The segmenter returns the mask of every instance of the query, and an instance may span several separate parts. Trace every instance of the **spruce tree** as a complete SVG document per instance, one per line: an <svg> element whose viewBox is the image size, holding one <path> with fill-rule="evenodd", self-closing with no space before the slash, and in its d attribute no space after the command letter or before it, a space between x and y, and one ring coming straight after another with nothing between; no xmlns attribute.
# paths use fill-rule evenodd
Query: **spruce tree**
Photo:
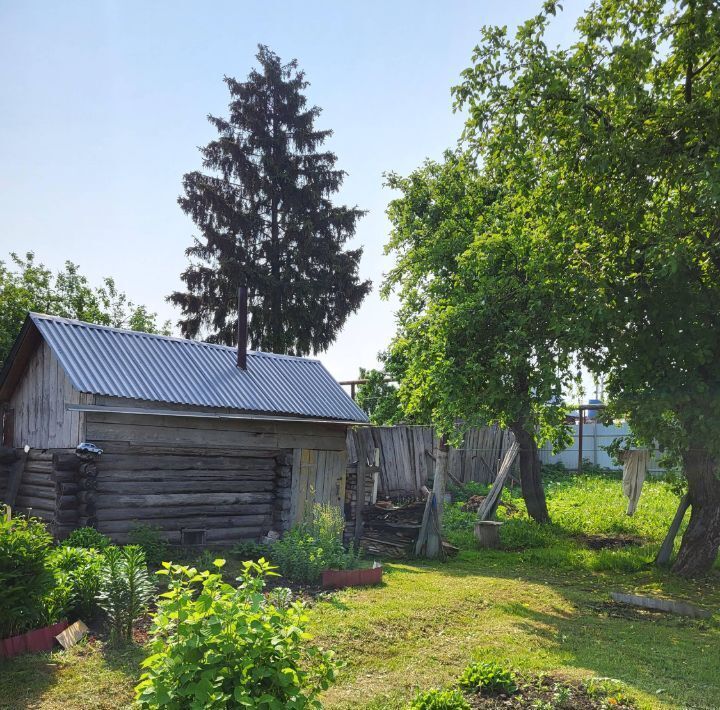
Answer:
<svg viewBox="0 0 720 710"><path fill-rule="evenodd" d="M237 286L248 286L249 347L276 353L303 355L328 349L350 314L357 310L372 284L359 279L358 268L363 249L343 249L364 212L356 207L332 204L331 198L341 186L346 173L336 168L337 156L321 147L333 131L314 128L321 109L308 106L304 91L308 84L295 59L284 65L276 54L261 44L257 57L259 69L253 69L244 83L225 76L231 98L228 118L207 116L219 135L201 150L203 170L187 173L183 180L184 194L177 199L181 207L194 221L201 233L186 251L191 263L181 276L188 290L173 293L168 300L182 308L181 331L186 338L204 337L209 342L235 345L237 334Z"/></svg>

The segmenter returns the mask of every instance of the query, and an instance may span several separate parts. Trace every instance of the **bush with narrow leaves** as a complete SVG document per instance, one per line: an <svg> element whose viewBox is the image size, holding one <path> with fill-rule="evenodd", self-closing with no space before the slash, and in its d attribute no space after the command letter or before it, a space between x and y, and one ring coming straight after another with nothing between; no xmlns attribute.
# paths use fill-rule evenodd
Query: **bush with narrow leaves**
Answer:
<svg viewBox="0 0 720 710"><path fill-rule="evenodd" d="M332 653L323 651L310 644L305 628L307 619L301 602L293 602L288 606L276 605L263 595L264 579L273 569L266 560L246 561L237 587L224 583L220 574L167 563L158 573L169 576L168 591L161 595L152 628L151 655L143 662L144 672L136 689L136 700L139 708L255 708L267 710L318 708L317 695L331 683L335 676L336 668ZM224 560L215 560L218 568L224 566Z"/></svg>
<svg viewBox="0 0 720 710"><path fill-rule="evenodd" d="M449 689L444 690L438 689L431 689L431 690L418 693L414 699L408 704L408 710L470 710L471 706L460 691Z"/></svg>
<svg viewBox="0 0 720 710"><path fill-rule="evenodd" d="M459 680L460 686L470 691L485 694L514 694L518 688L515 675L512 671L493 661L474 663L466 667Z"/></svg>
<svg viewBox="0 0 720 710"><path fill-rule="evenodd" d="M54 575L48 564L48 555L52 546L52 538L42 521L36 518L20 516L9 519L0 505L0 639L30 630L47 620L45 600L54 587Z"/></svg>
<svg viewBox="0 0 720 710"><path fill-rule="evenodd" d="M86 549L82 547L61 546L52 550L48 557L48 563L55 576L55 586L46 601L49 611L49 616L54 617L66 616L70 618L87 620L95 617L98 611L98 603L96 598L99 592L103 555L95 549Z"/></svg>
<svg viewBox="0 0 720 710"><path fill-rule="evenodd" d="M101 572L98 599L98 605L106 614L112 642L131 641L133 624L145 613L154 593L154 586L148 572L143 550L139 546L130 545L122 548L110 547L105 551Z"/></svg>

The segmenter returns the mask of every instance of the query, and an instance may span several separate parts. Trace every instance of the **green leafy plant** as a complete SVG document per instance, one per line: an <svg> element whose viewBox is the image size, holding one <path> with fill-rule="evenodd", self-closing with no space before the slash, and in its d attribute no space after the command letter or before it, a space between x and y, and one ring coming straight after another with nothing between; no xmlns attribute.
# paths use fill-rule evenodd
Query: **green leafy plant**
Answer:
<svg viewBox="0 0 720 710"><path fill-rule="evenodd" d="M493 661L485 661L471 664L465 668L459 680L460 686L470 691L485 694L514 694L518 689L515 675L512 671Z"/></svg>
<svg viewBox="0 0 720 710"><path fill-rule="evenodd" d="M222 574L166 563L158 574L169 576L168 591L161 596L152 626L151 655L143 662L144 672L136 689L136 699L140 708L256 708L270 709L322 707L315 697L335 679L336 664L331 653L311 645L305 629L307 619L302 602L293 602L287 607L275 605L262 594L265 579L274 569L265 559L257 561L244 561L238 587L223 583ZM219 559L214 562L219 571L226 561Z"/></svg>
<svg viewBox="0 0 720 710"><path fill-rule="evenodd" d="M94 549L102 551L112 544L110 538L91 527L81 527L71 532L60 545L64 547Z"/></svg>
<svg viewBox="0 0 720 710"><path fill-rule="evenodd" d="M0 638L5 638L29 630L45 619L45 599L54 587L54 575L48 564L48 557L52 544L52 538L42 521L36 518L19 516L9 519L2 509L0 512Z"/></svg>
<svg viewBox="0 0 720 710"><path fill-rule="evenodd" d="M471 706L460 691L449 689L444 690L440 689L433 689L416 694L418 695L408 704L408 710L470 710Z"/></svg>
<svg viewBox="0 0 720 710"><path fill-rule="evenodd" d="M154 587L148 572L144 552L139 546L130 545L122 548L109 547L105 552L101 573L98 597L98 604L107 616L111 637L114 642L131 640L133 624L146 610L154 592Z"/></svg>
<svg viewBox="0 0 720 710"><path fill-rule="evenodd" d="M233 557L242 561L249 560L259 560L261 557L270 558L270 545L264 544L249 540L244 540L237 543L232 547L230 552Z"/></svg>
<svg viewBox="0 0 720 710"><path fill-rule="evenodd" d="M98 611L97 596L99 591L103 557L101 553L94 549L86 549L82 547L71 547L63 545L50 551L48 563L55 576L55 586L46 601L48 617L66 616L81 618L86 620L94 617Z"/></svg>
<svg viewBox="0 0 720 710"><path fill-rule="evenodd" d="M277 564L283 576L300 583L313 583L318 581L324 569L351 569L359 564L359 553L355 551L351 544L347 551L343 545L342 537L344 526L344 521L338 508L327 504L315 504L311 510L307 520L286 533L282 539L272 545L269 551L272 561Z"/></svg>
<svg viewBox="0 0 720 710"><path fill-rule="evenodd" d="M162 535L162 531L158 527L142 524L133 527L130 531L128 537L130 543L139 547L143 550L147 564L157 568L163 561L167 554L168 545Z"/></svg>

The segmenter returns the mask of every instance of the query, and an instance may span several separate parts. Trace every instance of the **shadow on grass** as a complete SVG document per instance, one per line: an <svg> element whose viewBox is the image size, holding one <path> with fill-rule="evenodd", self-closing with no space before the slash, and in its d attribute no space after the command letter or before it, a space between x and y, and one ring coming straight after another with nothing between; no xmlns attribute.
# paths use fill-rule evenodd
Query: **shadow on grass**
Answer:
<svg viewBox="0 0 720 710"><path fill-rule="evenodd" d="M512 625L518 633L530 639L530 644L561 659L560 664L598 675L623 680L629 687L648 694L675 700L683 706L698 708L720 708L720 660L716 652L720 639L720 620L698 621L668 614L642 615L618 615L610 602L610 591L633 591L682 599L716 612L720 604L720 576L715 571L705 579L689 581L649 565L631 574L575 568L571 564L573 549L555 550L556 562L564 560L569 564L548 565L546 554L540 562L530 563L523 553L491 551L486 553L467 552L458 559L445 563L417 562L417 570L436 571L447 577L508 579L548 588L548 600L557 595L570 605L538 604L538 589L529 590L527 604L523 599L495 600L492 606L512 619ZM538 660L538 666L547 666L547 661Z"/></svg>
<svg viewBox="0 0 720 710"><path fill-rule="evenodd" d="M11 710L23 708L34 707L50 687L54 684L58 669L58 664L53 661L53 654L45 653L41 654L26 654L12 659L0 661L0 708Z"/></svg>

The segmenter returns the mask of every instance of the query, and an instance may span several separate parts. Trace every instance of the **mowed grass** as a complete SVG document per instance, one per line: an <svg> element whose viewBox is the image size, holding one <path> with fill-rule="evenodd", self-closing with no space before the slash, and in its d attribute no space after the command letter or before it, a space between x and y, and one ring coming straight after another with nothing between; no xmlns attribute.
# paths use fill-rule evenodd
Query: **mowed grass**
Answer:
<svg viewBox="0 0 720 710"><path fill-rule="evenodd" d="M491 657L524 672L545 672L577 681L597 676L619 679L641 708L720 708L720 624L717 617L704 621L618 609L608 602L610 591L627 591L682 599L716 611L720 608L719 573L695 582L684 581L649 564L676 509L677 498L662 482L647 482L637 515L627 518L619 481L605 476L560 476L547 484L549 508L555 522L551 528L539 528L527 520L516 496L505 494L517 509L507 520L504 544L511 549L488 552L473 551L468 531L473 519L454 505L447 515L454 528L451 536L467 545L455 560L443 563L408 562L387 564L383 587L344 591L318 603L310 610L311 630L321 645L334 649L344 665L337 682L322 698L326 708L402 708L416 690L453 683L468 662ZM98 642L67 653L25 657L0 665L0 707L59 709L129 707L143 649L111 652ZM590 550L580 542L579 535L619 535L638 537L642 544L618 550Z"/></svg>

